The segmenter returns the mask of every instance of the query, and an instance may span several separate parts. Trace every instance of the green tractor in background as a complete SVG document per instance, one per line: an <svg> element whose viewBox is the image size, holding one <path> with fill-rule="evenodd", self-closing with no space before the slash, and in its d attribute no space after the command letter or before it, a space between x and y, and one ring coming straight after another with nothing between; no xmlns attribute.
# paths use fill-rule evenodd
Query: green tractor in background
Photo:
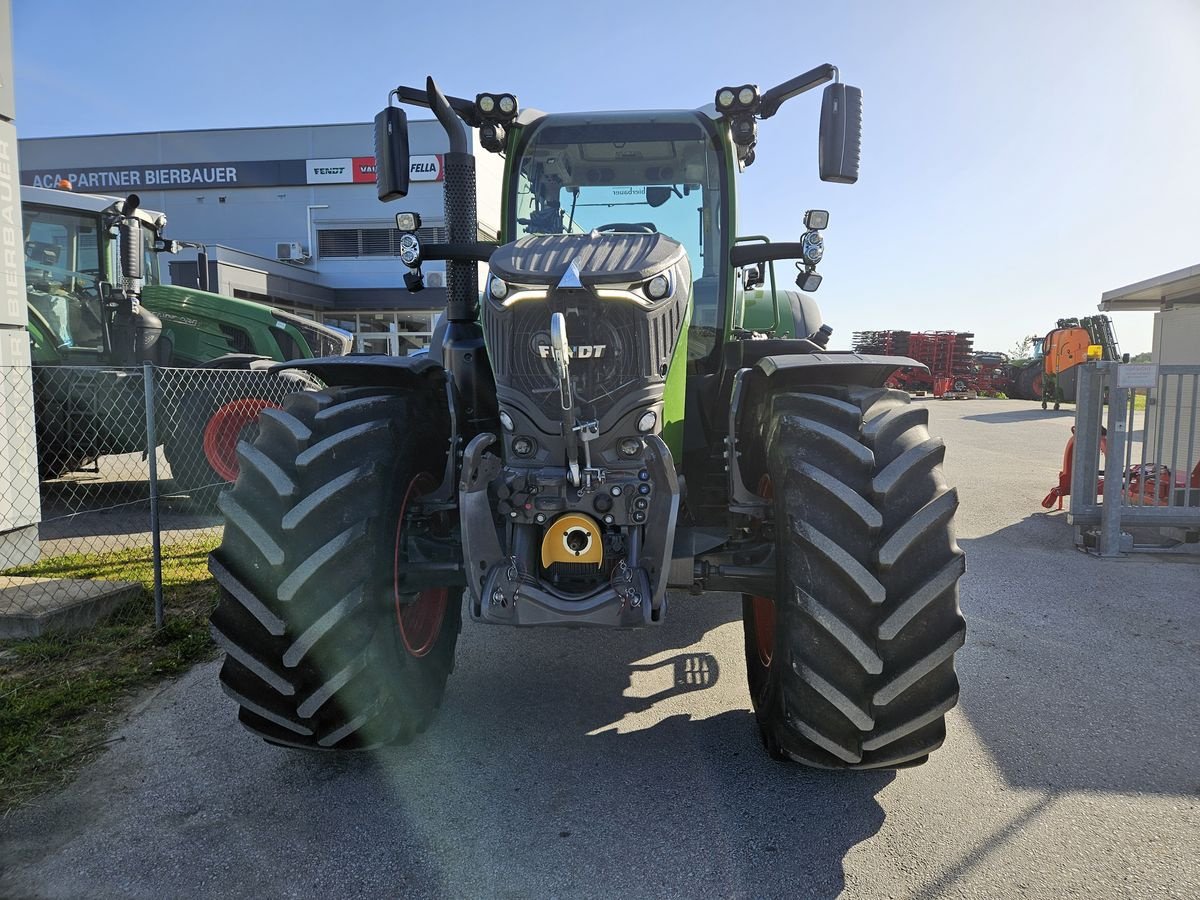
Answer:
<svg viewBox="0 0 1200 900"><path fill-rule="evenodd" d="M162 375L159 432L178 490L209 499L217 487L236 476L235 445L243 430L252 427L262 404L278 402L287 390L317 385L301 372L273 376L264 370L276 361L347 353L351 338L343 332L256 303L160 282L158 255L180 247L162 236L166 216L139 209L136 195L121 199L31 187L21 188L28 322L34 375L39 471L43 479L59 477L104 455L145 451L146 439L142 374L135 367L147 359L163 367L223 370L222 374Z"/></svg>
<svg viewBox="0 0 1200 900"><path fill-rule="evenodd" d="M944 445L927 432L927 411L883 384L896 368L922 366L912 359L827 351L830 332L808 293L817 287L827 213L811 209L795 244L737 235L734 178L754 160L758 126L793 96L823 84L819 171L826 181L854 183L858 170L862 94L827 64L760 94L753 84L719 89L713 105L697 110L560 114L521 110L511 93L447 99L430 78L424 89L396 88L388 98L432 109L450 139L444 187L449 242L423 246L416 213L397 215L408 289L421 290L423 260L447 260L448 308L427 355L287 363L317 375L329 388L295 395L262 416L256 441L240 445L241 475L220 501L227 527L209 563L222 591L211 632L227 654L220 677L245 726L272 743L315 749L366 748L408 740L431 721L452 666L463 604L476 623L626 627L663 623L670 590L741 592L749 684L761 738L771 755L831 769L893 767L920 763L945 740L945 715L958 701L954 656L966 634L957 595L964 562L952 530L958 497L941 475ZM506 155L499 243L478 242L473 159L465 127L478 127L483 148ZM409 167L406 114L391 103L376 119L377 184L383 201L406 196ZM777 288L773 264L796 260L798 293Z"/></svg>

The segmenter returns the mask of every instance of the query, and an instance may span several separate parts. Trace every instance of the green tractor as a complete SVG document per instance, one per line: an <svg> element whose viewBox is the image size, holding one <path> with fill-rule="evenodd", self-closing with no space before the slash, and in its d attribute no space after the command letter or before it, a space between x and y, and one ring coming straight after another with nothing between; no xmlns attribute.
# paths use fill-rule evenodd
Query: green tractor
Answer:
<svg viewBox="0 0 1200 900"><path fill-rule="evenodd" d="M172 369L160 377L160 433L177 489L206 497L236 474L235 446L238 436L253 426L259 404L275 403L289 390L317 385L303 373L271 374L264 369L281 360L347 353L352 339L345 333L260 304L160 282L158 255L180 247L162 236L166 216L140 209L136 194L124 200L27 186L21 189L28 320L34 376L39 470L42 478L56 478L105 455L145 451L146 439L141 362L148 360ZM176 369L221 369L223 373L178 373Z"/></svg>
<svg viewBox="0 0 1200 900"><path fill-rule="evenodd" d="M444 187L449 242L423 246L415 213L397 215L409 290L421 289L423 260L447 260L448 309L427 356L296 362L330 386L263 413L256 441L240 445L241 475L220 501L227 527L209 564L221 588L211 632L226 654L220 677L245 726L271 743L317 749L365 748L407 741L431 722L452 667L463 607L480 624L620 627L658 625L668 617L668 590L741 593L751 698L764 745L772 756L828 768L887 768L920 763L945 740L945 715L958 701L954 655L965 639L957 586L965 565L952 528L958 497L940 472L945 447L927 432L927 411L883 384L896 368L921 366L912 359L827 351L829 331L808 293L818 285L825 211L809 211L798 243L737 236L733 180L754 159L757 127L790 98L823 83L819 170L826 181L854 183L858 168L862 95L827 64L760 94L753 84L719 89L713 105L698 110L559 114L520 109L510 93L447 99L430 78L424 89L396 88L388 98L432 109L450 139ZM479 128L482 147L505 155L502 234L496 245L477 241L474 167L465 127ZM405 112L391 103L375 120L380 199L405 196L409 166ZM774 263L796 261L798 293L776 287Z"/></svg>

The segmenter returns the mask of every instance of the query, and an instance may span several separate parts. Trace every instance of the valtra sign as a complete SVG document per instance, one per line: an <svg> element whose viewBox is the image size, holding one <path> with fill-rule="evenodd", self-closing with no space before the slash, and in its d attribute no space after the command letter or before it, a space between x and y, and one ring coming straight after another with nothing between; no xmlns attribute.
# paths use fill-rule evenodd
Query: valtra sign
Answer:
<svg viewBox="0 0 1200 900"><path fill-rule="evenodd" d="M376 179L376 164L373 156L343 158L184 163L98 167L64 167L59 169L23 170L20 176L21 184L54 189L65 178L75 190L90 192L113 192L125 189L158 190L191 190L207 188L268 187L313 184L374 183ZM439 155L413 156L410 161L410 181L442 181L444 177L443 156Z"/></svg>

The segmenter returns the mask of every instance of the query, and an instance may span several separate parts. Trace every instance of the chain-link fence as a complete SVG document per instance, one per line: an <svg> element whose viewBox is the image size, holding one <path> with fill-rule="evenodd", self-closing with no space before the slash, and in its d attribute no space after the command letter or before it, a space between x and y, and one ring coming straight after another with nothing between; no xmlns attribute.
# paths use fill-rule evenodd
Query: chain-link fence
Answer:
<svg viewBox="0 0 1200 900"><path fill-rule="evenodd" d="M265 367L168 369L38 365L0 370L7 453L0 474L4 510L0 520L0 640L66 634L100 623L103 627L145 624L161 628L175 597L211 597L206 570L207 553L220 540L219 494L238 475L238 441L253 440L261 410L279 406L288 393L320 386L302 372L271 373ZM204 591L171 590L203 584Z"/></svg>

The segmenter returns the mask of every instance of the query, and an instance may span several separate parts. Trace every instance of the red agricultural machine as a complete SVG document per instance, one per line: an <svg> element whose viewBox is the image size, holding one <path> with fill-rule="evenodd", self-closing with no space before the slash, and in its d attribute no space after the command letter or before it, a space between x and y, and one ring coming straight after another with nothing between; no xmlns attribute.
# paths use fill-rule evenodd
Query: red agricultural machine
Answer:
<svg viewBox="0 0 1200 900"><path fill-rule="evenodd" d="M1122 499L1124 504L1146 506L1172 506L1172 491L1195 490L1200 489L1200 462L1189 475L1177 471L1173 476L1169 467L1159 464L1131 464L1123 475ZM1070 496L1074 464L1075 428L1073 427L1065 449L1058 483L1042 501L1043 508L1062 510L1064 497ZM1101 470L1096 487L1096 496L1103 496L1106 470ZM1107 459L1107 430L1101 428L1100 453Z"/></svg>
<svg viewBox="0 0 1200 900"><path fill-rule="evenodd" d="M898 330L857 332L853 333L853 350L858 353L872 355L896 354L916 359L928 367L928 371L913 368L897 370L887 385L912 392L929 391L937 396L974 391L1004 391L1009 383L1004 373L1009 361L1006 355L998 353L976 353L973 349L973 333L948 331L926 332L913 332Z"/></svg>
<svg viewBox="0 0 1200 900"><path fill-rule="evenodd" d="M1057 410L1060 402L1075 402L1077 365L1088 360L1088 346L1101 347L1100 360L1115 360L1121 358L1111 321L1106 315L1061 319L1045 337L1034 339L1031 358L1013 361L1006 353L992 351L974 352L973 333L948 331L920 332L893 330L854 332L852 349L859 354L908 356L925 364L929 371L914 369L896 371L887 386L914 392L929 391L936 396L973 391L981 393L1002 393L1013 399L1041 400L1045 409L1051 402Z"/></svg>

